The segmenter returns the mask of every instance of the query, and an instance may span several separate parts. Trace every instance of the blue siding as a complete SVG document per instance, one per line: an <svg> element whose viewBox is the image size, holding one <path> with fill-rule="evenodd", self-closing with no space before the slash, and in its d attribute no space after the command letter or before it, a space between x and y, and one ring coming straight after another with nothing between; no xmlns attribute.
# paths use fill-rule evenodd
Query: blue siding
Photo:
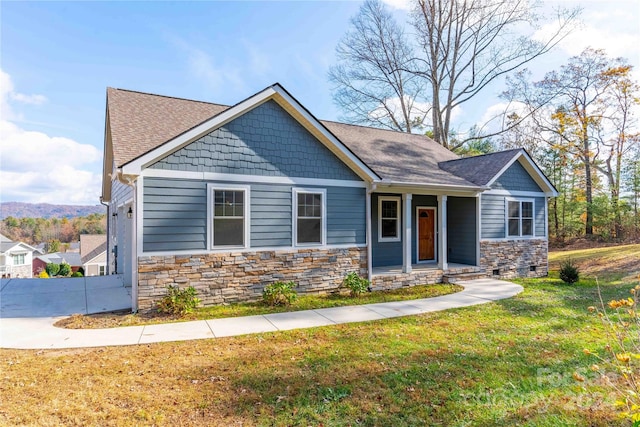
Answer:
<svg viewBox="0 0 640 427"><path fill-rule="evenodd" d="M491 186L494 189L517 191L543 192L540 188L521 164L517 161L507 169Z"/></svg>
<svg viewBox="0 0 640 427"><path fill-rule="evenodd" d="M348 244L366 244L366 188L327 187L327 244L331 245Z"/></svg>
<svg viewBox="0 0 640 427"><path fill-rule="evenodd" d="M376 194L372 194L372 240L371 244L372 250L372 267L400 265L402 264L402 241L392 242L378 242L378 220L379 216L378 207L378 200L380 196L395 196L400 197L400 194ZM401 218L403 217L402 210L402 201L400 204Z"/></svg>
<svg viewBox="0 0 640 427"><path fill-rule="evenodd" d="M449 197L447 205L447 226L448 234L447 239L448 257L448 261L454 263L459 263L472 265L476 265L476 202L475 198Z"/></svg>
<svg viewBox="0 0 640 427"><path fill-rule="evenodd" d="M206 181L157 178L145 178L143 192L144 202L143 251L206 250L208 226L207 215L208 198ZM272 247L292 247L292 185L255 184L243 183L250 186L250 242L251 248ZM365 208L366 190L362 188L327 187L327 245L348 244L366 244L366 228Z"/></svg>
<svg viewBox="0 0 640 427"><path fill-rule="evenodd" d="M505 196L486 194L481 194L481 238L487 239L504 238L505 236Z"/></svg>
<svg viewBox="0 0 640 427"><path fill-rule="evenodd" d="M482 225L481 238L490 239L501 238L505 238L505 209L507 197L501 195L483 194L481 197L481 217ZM546 201L545 197L534 197L535 227L535 237L546 237L545 208ZM529 198L531 197L519 197L513 196L514 199Z"/></svg>
<svg viewBox="0 0 640 427"><path fill-rule="evenodd" d="M265 176L294 177L325 179L360 180L358 176L281 107L275 101L268 101L177 151L151 166L151 168L161 169Z"/></svg>
<svg viewBox="0 0 640 427"><path fill-rule="evenodd" d="M144 178L143 194L144 207L143 220L143 251L190 250L206 250L207 210L206 182L198 181L152 178Z"/></svg>

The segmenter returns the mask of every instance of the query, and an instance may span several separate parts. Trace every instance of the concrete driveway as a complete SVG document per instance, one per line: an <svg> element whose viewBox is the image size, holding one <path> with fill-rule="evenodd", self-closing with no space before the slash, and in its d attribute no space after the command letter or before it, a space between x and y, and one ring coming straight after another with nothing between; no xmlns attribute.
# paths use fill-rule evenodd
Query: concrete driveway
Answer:
<svg viewBox="0 0 640 427"><path fill-rule="evenodd" d="M123 286L122 276L117 275L76 278L28 279L1 279L0 284L0 318L4 319L13 318L35 318L67 316L73 314L87 314L127 309L131 309L131 289Z"/></svg>

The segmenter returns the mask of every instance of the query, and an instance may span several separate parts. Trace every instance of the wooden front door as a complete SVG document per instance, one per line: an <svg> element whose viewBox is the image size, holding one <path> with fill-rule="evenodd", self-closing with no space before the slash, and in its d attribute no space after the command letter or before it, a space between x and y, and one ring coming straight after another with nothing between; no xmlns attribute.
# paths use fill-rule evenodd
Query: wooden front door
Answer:
<svg viewBox="0 0 640 427"><path fill-rule="evenodd" d="M435 260L435 209L424 209L420 208L418 211L418 261Z"/></svg>

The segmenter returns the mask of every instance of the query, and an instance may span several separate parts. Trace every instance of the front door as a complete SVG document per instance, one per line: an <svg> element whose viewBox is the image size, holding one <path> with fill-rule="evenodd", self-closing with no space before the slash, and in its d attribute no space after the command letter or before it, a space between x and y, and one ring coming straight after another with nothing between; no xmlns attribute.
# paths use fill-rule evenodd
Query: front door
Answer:
<svg viewBox="0 0 640 427"><path fill-rule="evenodd" d="M435 260L435 208L418 208L417 216L418 218L418 261L424 261Z"/></svg>

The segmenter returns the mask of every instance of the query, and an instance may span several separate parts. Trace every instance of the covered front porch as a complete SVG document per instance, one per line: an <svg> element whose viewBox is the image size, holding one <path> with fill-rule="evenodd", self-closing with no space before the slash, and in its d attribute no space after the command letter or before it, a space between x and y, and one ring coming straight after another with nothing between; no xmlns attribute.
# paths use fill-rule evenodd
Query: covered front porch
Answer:
<svg viewBox="0 0 640 427"><path fill-rule="evenodd" d="M480 203L476 192L456 192L452 194L439 194L434 191L421 190L384 191L380 187L378 191L369 194L370 246L368 253L369 275L374 289L389 289L418 284L442 283L452 277L462 275L484 275L479 265Z"/></svg>

